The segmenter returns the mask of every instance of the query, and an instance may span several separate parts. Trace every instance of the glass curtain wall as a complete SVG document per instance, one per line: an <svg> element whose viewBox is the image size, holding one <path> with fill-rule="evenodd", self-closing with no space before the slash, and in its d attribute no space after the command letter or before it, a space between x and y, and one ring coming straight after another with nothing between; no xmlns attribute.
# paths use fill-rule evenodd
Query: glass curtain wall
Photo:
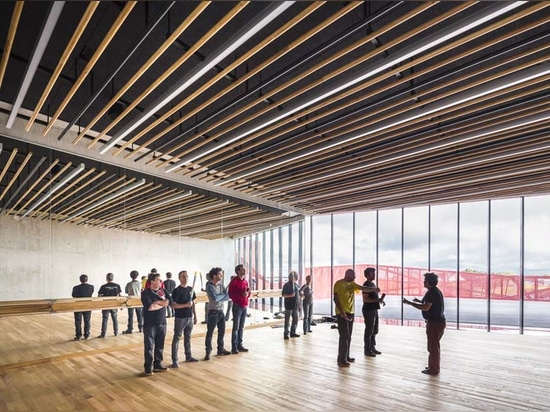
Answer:
<svg viewBox="0 0 550 412"><path fill-rule="evenodd" d="M445 302L445 309L448 326L450 326L457 323L457 302L458 278L457 273L459 272L458 259L459 252L458 245L458 204L451 205L431 206L430 211L430 256L429 269L439 275L442 281L439 287L444 287L442 290L446 297Z"/></svg>
<svg viewBox="0 0 550 412"><path fill-rule="evenodd" d="M523 206L524 214L524 242L523 253L524 289L523 293L524 301L524 310L523 325L526 330L535 330L548 329L550 325L549 317L550 309L550 244L549 240L550 234L550 196L538 197L525 198Z"/></svg>
<svg viewBox="0 0 550 412"><path fill-rule="evenodd" d="M464 326L468 325L482 329L487 329L488 319L488 288L489 280L488 276L490 259L489 254L489 235L490 231L489 224L490 202L477 202L473 203L458 204L459 234L459 260L456 289L457 308L456 319L457 323ZM447 293L447 301L449 296L454 296Z"/></svg>
<svg viewBox="0 0 550 412"><path fill-rule="evenodd" d="M488 287L490 291L489 302L489 319L488 328L493 329L505 326L508 329L519 329L521 294L521 252L520 248L521 242L521 199L509 199L505 200L491 201L490 248L490 267Z"/></svg>
<svg viewBox="0 0 550 412"><path fill-rule="evenodd" d="M403 210L403 261L402 276L404 288L402 293L408 298L420 298L424 293L424 278L423 274L427 272L429 268L429 235L430 223L429 219L430 209L427 207L417 207ZM412 324L422 323L423 318L421 312L409 306L405 306L403 312L405 321L417 321ZM401 306L400 299L391 301L392 306L396 304ZM388 299L387 306L391 303Z"/></svg>
<svg viewBox="0 0 550 412"><path fill-rule="evenodd" d="M422 323L421 313L401 304L401 297L420 297L424 295L423 274L431 270L440 276L439 288L444 292L447 318L450 327L480 329L490 331L550 331L547 315L550 311L550 244L547 240L550 232L550 196L539 197L499 200L309 217L304 221L236 240L237 262L246 263L252 281L258 289L281 289L290 269L298 270L302 284L304 274L312 274L315 300L314 312L316 316L333 316L332 286L350 266L356 269L356 283L364 283L363 270L369 266L376 267L379 287L387 294L386 305L379 314L388 323L413 325ZM274 311L281 310L281 299L273 298L261 303L262 307ZM355 304L362 305L359 294Z"/></svg>
<svg viewBox="0 0 550 412"><path fill-rule="evenodd" d="M377 271L378 285L383 293L386 293L386 306L379 312L380 317L397 319L401 320L403 315L401 300L403 294L408 295L416 293L411 288L416 287L407 283L402 275L403 271L403 221L404 215L401 209L379 211L376 216L377 220L378 234L378 260ZM411 312L405 315L412 319L416 319L417 314Z"/></svg>

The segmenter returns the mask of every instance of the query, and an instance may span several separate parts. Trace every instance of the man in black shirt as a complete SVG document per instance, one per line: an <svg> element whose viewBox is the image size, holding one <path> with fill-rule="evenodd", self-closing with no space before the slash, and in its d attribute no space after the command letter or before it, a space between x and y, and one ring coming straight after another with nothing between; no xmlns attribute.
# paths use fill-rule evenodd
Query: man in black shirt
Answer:
<svg viewBox="0 0 550 412"><path fill-rule="evenodd" d="M82 331L81 327L82 323L82 320L84 320L84 339L88 339L90 334L91 322L91 311L84 311L82 312L74 312L75 326L75 336L74 340L80 340L82 336ZM88 281L88 275L82 274L79 279L81 283L73 288L72 293L72 298L92 297L94 289L94 286L87 283Z"/></svg>
<svg viewBox="0 0 550 412"><path fill-rule="evenodd" d="M379 331L379 320L378 311L380 308L380 304L385 305L384 296L380 297L376 289L369 292L362 292L363 304L362 311L365 323L364 340L364 350L365 356L374 357L382 353L376 349L376 336ZM374 288L377 286L374 282L376 275L376 269L372 267L367 267L364 272L366 280L363 285L367 287Z"/></svg>
<svg viewBox="0 0 550 412"><path fill-rule="evenodd" d="M162 287L162 282L158 273L151 273L147 276L150 287L141 292L141 299L143 306L143 322L144 344L144 367L146 375L152 375L154 371L160 372L168 370L162 365L164 345L166 334L166 307L172 304L172 298Z"/></svg>
<svg viewBox="0 0 550 412"><path fill-rule="evenodd" d="M427 346L429 354L428 363L428 367L420 372L430 375L436 375L440 373L440 340L443 336L446 325L446 320L444 312L444 300L441 290L437 288L438 280L438 276L434 273L424 273L424 287L428 289L421 301L415 298L411 301L404 298L402 302L422 311L422 315L426 322Z"/></svg>
<svg viewBox="0 0 550 412"><path fill-rule="evenodd" d="M106 276L107 283L101 286L98 293L98 297L116 296L120 296L122 291L120 285L113 282L114 278L113 273L108 273ZM102 322L101 333L99 338L105 338L106 333L108 324L109 315L110 315L113 323L114 335L117 336L118 334L118 309L108 309L106 310L102 310Z"/></svg>
<svg viewBox="0 0 550 412"><path fill-rule="evenodd" d="M179 342L183 332L184 338L184 347L186 362L195 362L198 360L192 357L191 350L191 333L194 325L197 321L194 301L195 302L196 296L192 287L187 285L188 279L187 271L184 270L179 273L180 286L174 289L172 296L174 312L174 333L172 343L172 368L179 368L178 357Z"/></svg>
<svg viewBox="0 0 550 412"><path fill-rule="evenodd" d="M290 271L288 281L283 285L282 292L282 296L284 299L285 312L284 333L284 338L286 341L289 337L299 337L300 335L296 333L298 321L299 288L296 283L297 275L296 271ZM292 318L292 322L290 325L290 318ZM290 327L290 335L289 332L289 325Z"/></svg>

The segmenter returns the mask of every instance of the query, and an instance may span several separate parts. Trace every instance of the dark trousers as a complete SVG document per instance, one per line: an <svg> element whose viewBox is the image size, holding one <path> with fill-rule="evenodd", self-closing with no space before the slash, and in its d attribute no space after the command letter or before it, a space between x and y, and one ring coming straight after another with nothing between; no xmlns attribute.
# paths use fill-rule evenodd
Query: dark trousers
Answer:
<svg viewBox="0 0 550 412"><path fill-rule="evenodd" d="M163 353L167 326L165 324L161 325L144 326L143 332L144 334L144 367L146 371L150 371L155 366L161 365L163 358Z"/></svg>
<svg viewBox="0 0 550 412"><path fill-rule="evenodd" d="M184 347L185 357L187 361L192 357L191 352L191 335L193 328L193 317L181 318L176 317L174 321L174 333L172 343L172 362L177 364L178 360L178 356L179 342L183 332L184 338Z"/></svg>
<svg viewBox="0 0 550 412"><path fill-rule="evenodd" d="M212 350L212 339L215 327L219 328L218 329L217 344L217 348L218 354L224 350L225 319L224 311L220 310L209 310L207 318L207 331L205 341L206 354L210 354Z"/></svg>
<svg viewBox="0 0 550 412"><path fill-rule="evenodd" d="M304 334L307 332L311 332L312 310L313 306L313 302L311 301L309 302L303 301L303 330Z"/></svg>
<svg viewBox="0 0 550 412"><path fill-rule="evenodd" d="M339 334L338 357L338 362L346 362L350 357L350 348L352 332L353 331L354 315L352 314L348 314L351 318L351 320L346 320L343 316L337 315L337 322Z"/></svg>
<svg viewBox="0 0 550 412"><path fill-rule="evenodd" d="M102 310L102 320L101 335L105 337L107 329L109 316L110 314L113 324L114 334L118 336L118 309L111 309L107 310Z"/></svg>
<svg viewBox="0 0 550 412"><path fill-rule="evenodd" d="M289 325L290 327L290 334L295 336L298 323L298 309L296 308L297 309L285 310L284 332L284 336L289 336ZM292 318L292 322L290 325L290 318Z"/></svg>
<svg viewBox="0 0 550 412"><path fill-rule="evenodd" d="M82 335L82 319L84 322L84 334L85 338L88 338L90 334L91 322L91 311L86 311L82 312L74 312L75 328L75 336L79 339Z"/></svg>
<svg viewBox="0 0 550 412"><path fill-rule="evenodd" d="M231 342L232 344L232 351L235 351L243 347L243 330L247 315L247 307L243 307L233 303L232 309L233 319L232 338Z"/></svg>
<svg viewBox="0 0 550 412"><path fill-rule="evenodd" d="M133 327L134 311L136 315L139 331L142 331L142 326L143 328L142 321L142 308L128 308L128 325L127 330L131 332L133 331Z"/></svg>
<svg viewBox="0 0 550 412"><path fill-rule="evenodd" d="M229 321L230 317L230 316L232 313L233 302L231 300L227 302L227 307L225 317L226 322Z"/></svg>
<svg viewBox="0 0 550 412"><path fill-rule="evenodd" d="M440 371L440 341L444 333L446 326L446 322L433 322L429 321L426 323L427 345L427 349L429 353L428 362L428 367L432 372L439 373Z"/></svg>
<svg viewBox="0 0 550 412"><path fill-rule="evenodd" d="M376 336L379 331L379 323L378 310L363 310L363 315L365 323L364 340L364 349L365 353L372 353L376 348Z"/></svg>

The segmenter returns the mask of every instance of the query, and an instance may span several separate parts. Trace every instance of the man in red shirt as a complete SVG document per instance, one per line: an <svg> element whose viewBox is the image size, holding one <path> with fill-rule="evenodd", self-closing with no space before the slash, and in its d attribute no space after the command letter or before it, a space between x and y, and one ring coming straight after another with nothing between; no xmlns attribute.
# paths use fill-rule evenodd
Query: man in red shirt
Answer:
<svg viewBox="0 0 550 412"><path fill-rule="evenodd" d="M246 272L243 265L240 264L235 267L236 276L233 277L228 286L228 294L233 303L232 310L233 319L232 338L232 354L237 354L241 352L249 352L243 345L243 331L247 313L248 302L251 292L247 281L245 278Z"/></svg>

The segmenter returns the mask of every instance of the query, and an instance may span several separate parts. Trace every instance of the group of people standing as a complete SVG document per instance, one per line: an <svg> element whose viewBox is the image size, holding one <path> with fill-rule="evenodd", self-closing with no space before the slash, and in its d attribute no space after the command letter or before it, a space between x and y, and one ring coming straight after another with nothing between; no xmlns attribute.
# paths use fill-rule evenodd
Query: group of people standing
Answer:
<svg viewBox="0 0 550 412"><path fill-rule="evenodd" d="M155 269L151 271L145 281L145 286L137 280L139 273L134 270L129 273L132 280L126 285L125 292L130 296L141 296L142 308L128 308L128 329L122 333L133 333L133 318L136 314L139 331L144 333L144 369L147 376L168 369L162 364L167 325L166 318L174 315L174 332L171 349L172 367L179 368L179 342L183 334L185 362L198 362L191 354L191 333L197 321L195 306L196 294L192 287L188 285L188 272L182 269L178 275L180 285L176 286L170 275L164 283ZM213 349L212 342L214 332L217 328L216 355L223 356L250 351L243 344L243 334L249 300L251 293L244 266L238 264L227 288L223 284L223 270L218 267L212 268L207 275L206 291L208 298L206 318L207 330L205 341L205 361L210 360ZM342 367L348 367L356 360L349 354L354 320L355 292L362 291L363 301L362 313L365 321L364 342L364 353L368 358L382 354L376 347L376 339L379 329L378 311L384 303L385 294L379 295L381 289L375 284L376 270L370 267L364 270L366 280L362 286L355 282L356 275L353 269L346 270L344 277L334 284L334 298L337 326L339 333L337 364ZM428 365L421 373L435 375L440 373L440 341L446 328L443 295L437 287L439 277L433 273L424 273L424 282L427 292L422 299L403 299L403 303L422 311L425 320L429 355ZM313 299L312 276L306 276L304 286L298 287L298 274L292 270L282 289L285 309L284 340L298 337L298 309L301 301L303 309L303 334L311 333ZM89 339L91 311L75 312L75 340ZM232 304L233 325L231 337L231 352L225 348L224 338L227 321L223 303L230 300ZM121 287L114 282L114 275L110 272L106 276L107 282L99 288L98 296L121 296ZM91 297L94 290L86 275L80 275L80 284L73 288L72 297ZM102 324L100 338L105 338L109 315L113 321L114 335L118 335L117 309L102 310Z"/></svg>
<svg viewBox="0 0 550 412"><path fill-rule="evenodd" d="M341 367L349 367L355 360L350 354L350 347L354 320L355 292L362 291L363 303L362 311L365 323L364 340L364 354L368 357L375 357L382 353L376 349L376 338L379 328L379 322L378 311L381 305L385 305L385 294L379 295L380 290L374 282L376 274L375 268L370 267L365 269L364 274L366 279L365 283L361 286L355 282L356 275L353 269L346 270L344 277L336 282L333 289L336 312L337 327L339 332L339 338L337 364ZM440 342L446 327L446 320L444 312L444 300L442 292L437 288L438 276L433 273L424 273L424 286L427 290L423 298L410 300L403 298L403 303L422 311L422 315L426 323L427 347L429 355L428 360L428 366L420 372L430 375L436 375L440 373Z"/></svg>
<svg viewBox="0 0 550 412"><path fill-rule="evenodd" d="M89 339L91 326L91 311L74 312L75 326L75 336L74 340ZM114 276L111 272L106 275L106 283L101 286L98 292L98 297L109 296L120 296L122 291L120 285L114 282ZM88 283L88 275L82 274L79 279L81 284L75 286L72 291L72 297L77 298L92 297L94 290L94 286ZM113 321L114 336L118 335L118 309L107 309L102 311L102 319L101 334L97 337L105 338L108 325L109 315ZM138 318L141 326L141 320L139 315ZM138 281L138 294L140 285ZM128 285L125 293L128 293ZM84 330L82 330L82 323L84 326Z"/></svg>
<svg viewBox="0 0 550 412"><path fill-rule="evenodd" d="M298 273L290 270L288 280L283 286L282 291L282 296L284 299L284 331L283 338L286 340L300 336L297 332L300 304L302 305L303 313L303 334L311 333L313 302L313 294L312 279L310 275L306 276L306 283L300 287L298 285Z"/></svg>
<svg viewBox="0 0 550 412"><path fill-rule="evenodd" d="M183 334L185 359L186 363L199 361L191 354L191 332L197 321L195 305L196 295L192 287L188 285L188 273L184 269L177 274L181 285L177 286L169 271L164 283L156 269L152 269L148 276L138 280L139 273L135 270L130 272L131 281L125 286L125 293L129 296L140 296L143 307L128 307L128 327L122 334L133 334L134 314L137 319L139 331L144 333L144 370L147 375L151 375L155 371L164 371L168 368L162 365L167 324L166 318L174 316L174 332L171 349L172 367L179 368L179 342ZM218 328L217 343L217 355L238 354L249 350L243 346L243 333L247 314L248 302L251 292L246 277L246 271L243 265L237 265L233 276L227 288L223 284L223 269L216 267L211 269L207 275L206 292L208 297L206 321L207 331L205 342L206 351L205 360L210 360L212 349L212 340L215 329ZM91 321L91 311L74 312L75 322L75 340L88 339L90 335ZM233 327L231 338L231 351L225 350L224 343L226 316L223 309L224 303L229 299L232 303ZM112 319L114 335L118 336L118 309L102 309L102 324L100 338L105 338L107 330L109 315ZM120 296L122 292L120 285L114 282L114 275L109 272L106 276L107 282L99 288L98 296ZM94 286L88 283L88 276L84 274L80 276L80 284L73 288L72 297L78 298L91 297L94 291Z"/></svg>
<svg viewBox="0 0 550 412"><path fill-rule="evenodd" d="M168 370L163 364L163 355L166 332L166 314L169 307L174 310L174 334L172 342L172 368L179 368L178 360L179 342L183 333L184 341L184 349L186 362L198 362L191 354L191 334L193 327L197 322L197 317L195 307L196 294L192 287L188 285L188 272L184 270L179 273L180 286L174 288L171 294L163 287L158 274L149 274L150 287L141 292L144 317L144 368L146 375ZM246 272L243 265L236 265L234 275L226 288L223 284L223 270L218 267L212 268L207 275L206 292L208 297L207 310L207 331L205 339L205 361L210 360L213 348L212 341L215 329L217 328L217 356L223 356L233 354L238 354L249 350L243 346L243 334L247 313L248 301L251 293L248 283L245 278ZM232 300L233 327L231 338L231 351L225 349L224 339L226 324L226 317L224 311L224 301Z"/></svg>

